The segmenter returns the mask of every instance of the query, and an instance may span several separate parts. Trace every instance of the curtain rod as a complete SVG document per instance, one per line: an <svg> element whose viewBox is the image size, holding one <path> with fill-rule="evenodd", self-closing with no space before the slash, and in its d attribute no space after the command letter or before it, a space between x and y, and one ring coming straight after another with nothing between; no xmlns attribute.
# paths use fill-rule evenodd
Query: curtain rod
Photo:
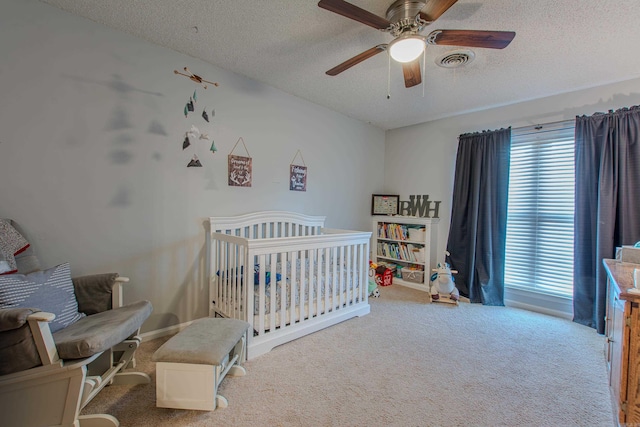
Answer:
<svg viewBox="0 0 640 427"><path fill-rule="evenodd" d="M527 130L531 130L531 132L525 133L518 133L518 136L524 136L543 132L554 131L563 129L563 127L558 127L551 129L544 129L545 127L549 127L555 125L565 125L567 129L571 127L575 127L575 119L568 120L564 120L546 123L525 126L512 129L512 133L514 131L522 132Z"/></svg>

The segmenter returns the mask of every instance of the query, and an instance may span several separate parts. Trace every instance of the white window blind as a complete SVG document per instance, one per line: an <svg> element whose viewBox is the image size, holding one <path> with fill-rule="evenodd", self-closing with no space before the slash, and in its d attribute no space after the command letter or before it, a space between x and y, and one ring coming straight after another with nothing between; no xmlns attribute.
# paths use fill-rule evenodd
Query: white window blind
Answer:
<svg viewBox="0 0 640 427"><path fill-rule="evenodd" d="M505 272L505 286L535 292L562 297L572 298L573 290L574 198L575 178L574 135L575 123L573 120L546 125L516 129L512 130L508 203Z"/></svg>

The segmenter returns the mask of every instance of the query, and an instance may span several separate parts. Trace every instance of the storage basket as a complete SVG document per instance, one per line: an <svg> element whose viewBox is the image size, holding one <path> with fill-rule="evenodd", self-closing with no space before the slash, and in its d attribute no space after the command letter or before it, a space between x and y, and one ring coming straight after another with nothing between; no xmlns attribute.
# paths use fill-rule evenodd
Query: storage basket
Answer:
<svg viewBox="0 0 640 427"><path fill-rule="evenodd" d="M416 283L424 283L424 271L420 270L414 270L407 268L402 268L402 278L404 281Z"/></svg>

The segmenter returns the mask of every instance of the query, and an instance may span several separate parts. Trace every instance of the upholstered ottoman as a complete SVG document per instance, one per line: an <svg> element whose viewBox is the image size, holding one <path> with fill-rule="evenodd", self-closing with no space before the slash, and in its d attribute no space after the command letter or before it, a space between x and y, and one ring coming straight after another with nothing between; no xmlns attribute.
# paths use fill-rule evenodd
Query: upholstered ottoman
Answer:
<svg viewBox="0 0 640 427"><path fill-rule="evenodd" d="M212 411L219 407L223 408L228 406L227 399L217 393L219 385L226 375L235 376L245 375L246 371L241 365L246 358L246 333L249 327L247 322L235 319L217 318L205 318L197 320L163 344L153 355L152 360L156 362L156 407L183 409L206 410Z"/></svg>

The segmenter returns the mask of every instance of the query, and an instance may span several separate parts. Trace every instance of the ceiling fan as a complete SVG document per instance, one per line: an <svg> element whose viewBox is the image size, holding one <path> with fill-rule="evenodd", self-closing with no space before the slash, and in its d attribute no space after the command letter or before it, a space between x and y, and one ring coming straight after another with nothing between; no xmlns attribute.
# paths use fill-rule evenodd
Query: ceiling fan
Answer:
<svg viewBox="0 0 640 427"><path fill-rule="evenodd" d="M401 63L406 87L416 86L422 82L420 65L418 59L428 45L444 45L501 49L509 45L515 36L514 31L451 30L435 30L425 36L419 34L459 0L395 0L387 10L385 19L343 0L320 0L317 6L391 34L395 38L390 43L377 45L347 60L326 72L329 76L334 76L383 51L388 51L391 58Z"/></svg>

